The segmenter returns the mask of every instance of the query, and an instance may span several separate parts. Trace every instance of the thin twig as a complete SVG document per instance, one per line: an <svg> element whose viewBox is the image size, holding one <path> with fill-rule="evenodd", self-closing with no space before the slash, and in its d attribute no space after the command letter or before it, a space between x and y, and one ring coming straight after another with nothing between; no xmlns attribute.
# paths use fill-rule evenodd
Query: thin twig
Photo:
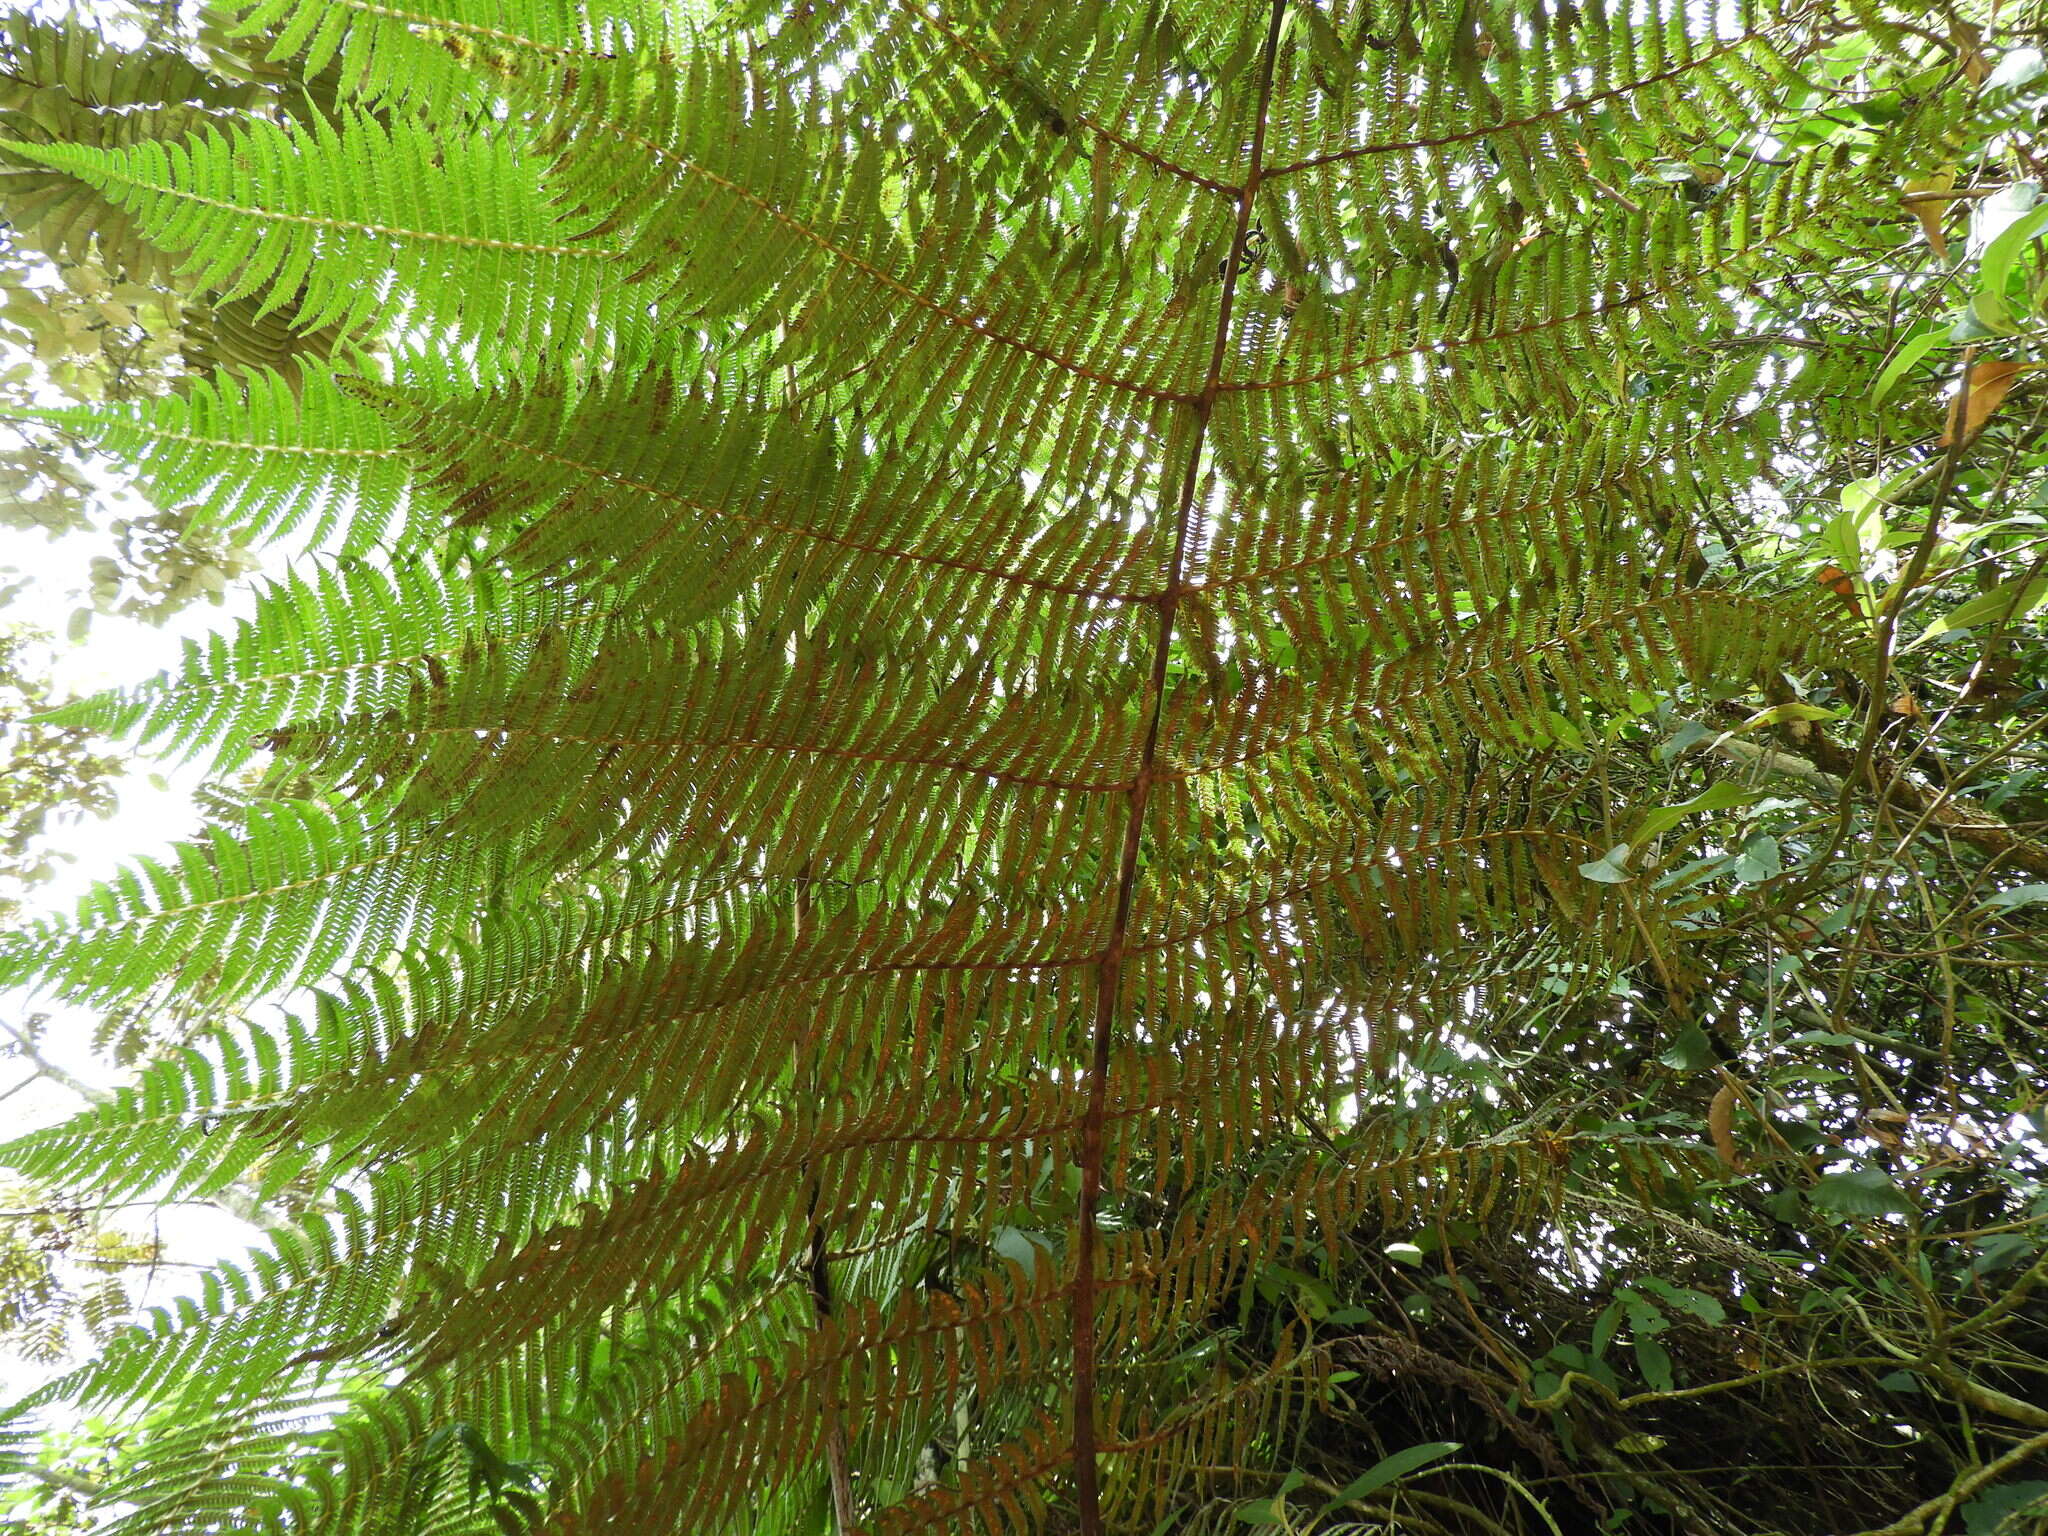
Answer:
<svg viewBox="0 0 2048 1536"><path fill-rule="evenodd" d="M52 1062L42 1055L27 1032L10 1022L0 1019L0 1030L12 1038L20 1055L35 1068L38 1074L55 1082L83 1098L95 1103L108 1102L113 1096L110 1091L91 1085Z"/></svg>

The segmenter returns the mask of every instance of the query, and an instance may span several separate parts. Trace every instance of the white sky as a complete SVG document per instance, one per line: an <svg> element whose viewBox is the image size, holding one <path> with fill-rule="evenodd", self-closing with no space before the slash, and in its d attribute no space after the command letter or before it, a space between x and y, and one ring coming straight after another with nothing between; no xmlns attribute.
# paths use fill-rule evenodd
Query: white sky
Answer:
<svg viewBox="0 0 2048 1536"><path fill-rule="evenodd" d="M53 635L51 672L59 693L83 694L138 682L178 663L183 639L226 627L250 610L250 589L246 584L232 591L223 607L203 602L187 608L161 627L107 615L95 615L85 644L73 646L64 642L64 629L84 598L69 588L91 553L98 553L104 537L85 532L54 542L38 532L0 528L0 563L31 577L30 585L0 612L0 622L28 623ZM52 841L78 862L63 868L36 905L66 907L95 880L109 872L121 855L166 842L194 826L191 791L203 775L196 769L146 762L121 783L119 812L105 820L89 819L61 831ZM165 775L173 787L160 791L147 782L150 771Z"/></svg>
<svg viewBox="0 0 2048 1536"><path fill-rule="evenodd" d="M254 588L247 580L232 589L224 605L197 602L160 627L103 615L95 616L84 644L70 645L62 638L72 613L84 600L74 588L92 554L100 552L105 538L86 531L55 542L38 531L0 528L0 564L32 578L29 586L0 611L0 623L27 623L52 634L52 671L60 692L84 693L137 682L178 663L184 639L229 626L249 611ZM62 826L49 841L70 859L33 901L36 911L63 911L88 888L135 854L155 851L196 829L198 820L191 793L204 776L202 764L179 766L142 760L117 785L118 807L113 815ZM181 1205L153 1213L146 1208L110 1214L121 1231L159 1238L168 1261L196 1265L237 1254L258 1236L255 1228L211 1207ZM113 1087L125 1075L93 1052L94 1015L8 990L0 993L0 1007L12 1023L35 1011L51 1018L38 1048L53 1062L88 1083ZM0 1140L63 1121L82 1107L78 1096L54 1082L38 1081L0 1103ZM124 1272L132 1295L144 1303L163 1303L188 1285L193 1271L171 1267L152 1277L140 1270ZM0 1401L30 1389L53 1373L0 1352ZM0 1061L0 1094L29 1075L25 1063ZM163 776L166 788L150 783L152 772Z"/></svg>

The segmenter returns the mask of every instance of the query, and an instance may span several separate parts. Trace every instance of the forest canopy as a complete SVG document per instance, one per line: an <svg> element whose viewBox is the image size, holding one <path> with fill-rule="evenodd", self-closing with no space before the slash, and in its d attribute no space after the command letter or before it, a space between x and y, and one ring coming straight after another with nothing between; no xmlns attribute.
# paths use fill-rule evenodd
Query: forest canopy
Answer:
<svg viewBox="0 0 2048 1536"><path fill-rule="evenodd" d="M166 8L139 32L34 10L0 34L0 173L14 506L66 527L109 474L147 500L94 569L97 607L151 618L233 588L244 608L160 675L56 705L25 675L0 812L28 885L52 819L105 800L106 753L206 766L199 834L0 934L11 1065L52 1073L27 1010L96 1022L116 1087L0 1144L0 1340L64 1367L0 1407L0 1515L28 1531L1093 1536L1262 1531L1298 1536L2016 1536L2048 1529L2048 390L2048 29L2036 7L1906 0L737 0L265 0ZM100 1214L210 1202L251 1223L248 1250L183 1276L161 1305L80 1278L155 1259Z"/></svg>

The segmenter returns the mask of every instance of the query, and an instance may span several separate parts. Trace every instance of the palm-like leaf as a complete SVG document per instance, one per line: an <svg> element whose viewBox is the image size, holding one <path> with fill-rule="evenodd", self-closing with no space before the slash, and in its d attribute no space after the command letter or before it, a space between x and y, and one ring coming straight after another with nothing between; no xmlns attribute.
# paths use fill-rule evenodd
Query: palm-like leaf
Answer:
<svg viewBox="0 0 2048 1536"><path fill-rule="evenodd" d="M1698 198L1638 177L1664 144L1772 110L1838 20L1825 7L1752 5L1708 28L1683 7L1032 4L791 6L707 24L475 4L417 13L345 0L279 0L253 13L377 104L329 129L247 125L105 151L21 143L14 152L91 185L225 294L395 342L392 377L209 389L96 427L166 484L264 530L339 508L341 563L274 585L240 633L195 650L183 672L76 715L238 764L261 745L349 805L291 806L113 883L72 921L18 939L6 971L103 999L178 980L216 1006L311 985L296 1023L237 1022L88 1117L9 1150L39 1177L74 1178L129 1142L128 1189L322 1173L336 1204L83 1370L72 1391L177 1405L138 1469L128 1529L794 1530L833 1466L857 1462L860 1515L881 1531L1150 1528L1210 1469L1289 1431L1329 1364L1299 1337L1250 1378L1188 1380L1175 1349L1290 1240L1419 1213L1526 1227L1568 1183L1574 1138L1387 1115L1302 1154L1279 1146L1451 1022L1481 1017L1503 978L1545 978L1568 1001L1640 962L1680 997L1703 968L1676 892L1585 879L1609 841L1560 756L1660 691L1727 688L1861 644L1828 597L1722 587L1698 555L1700 513L1755 484L1789 415L1841 373L1824 357L1795 381L1713 348L1771 283L1865 247L1890 195L1860 164L1795 150ZM1646 1130L1608 1154L1651 1200L1705 1155ZM932 1475L925 1446L964 1415L981 1438L968 1465ZM481 1500L439 1470L455 1454L521 1471ZM1630 386L1660 367L1699 375L1679 408ZM466 78L436 113L407 81Z"/></svg>

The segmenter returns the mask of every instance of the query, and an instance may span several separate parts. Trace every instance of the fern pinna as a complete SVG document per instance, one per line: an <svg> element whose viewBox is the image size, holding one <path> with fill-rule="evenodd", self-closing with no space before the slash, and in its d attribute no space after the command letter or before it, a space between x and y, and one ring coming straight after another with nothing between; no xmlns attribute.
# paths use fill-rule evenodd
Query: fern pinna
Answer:
<svg viewBox="0 0 2048 1536"><path fill-rule="evenodd" d="M200 378L174 399L52 416L238 529L304 550L244 623L164 678L74 709L75 720L234 768L266 761L276 790L241 825L132 868L65 919L9 940L4 969L90 1004L175 992L216 1026L103 1107L5 1149L14 1167L117 1197L298 1190L296 1220L30 1404L116 1404L146 1427L118 1495L122 1531L1198 1530L1214 1478L1295 1426L1334 1369L1310 1328L1280 1329L1256 1371L1185 1351L1260 1267L1339 1231L1447 1218L1543 1229L1582 1184L1675 1203L1712 1154L1690 1138L1413 1106L1390 1084L1447 1033L1515 1030L1521 1002L1595 996L1636 968L1679 998L1709 969L1676 891L1583 876L1609 845L1580 748L1676 686L1714 691L1869 644L1827 592L1725 582L1700 533L1869 362L1726 347L1786 280L1895 240L1906 217L1878 160L1796 145L1691 181L1650 174L1778 112L1821 52L1912 40L1856 5L1185 0L752 2L710 17L628 0L587 12L565 0L259 0L242 23L341 83L335 111L288 124L207 116L183 136L13 145L234 300L346 337L329 362ZM1933 93L1882 130L1901 153L1931 132Z"/></svg>

